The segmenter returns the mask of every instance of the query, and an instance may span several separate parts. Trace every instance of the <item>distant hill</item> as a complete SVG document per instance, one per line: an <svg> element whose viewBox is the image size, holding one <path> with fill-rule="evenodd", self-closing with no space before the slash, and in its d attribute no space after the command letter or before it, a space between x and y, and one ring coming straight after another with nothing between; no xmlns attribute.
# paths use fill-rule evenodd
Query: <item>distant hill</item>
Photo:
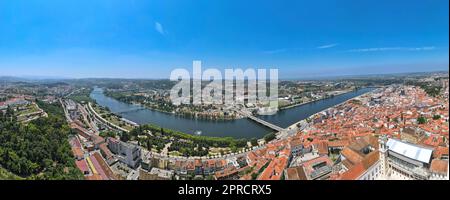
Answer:
<svg viewBox="0 0 450 200"><path fill-rule="evenodd" d="M450 72L448 71L432 71L428 72L417 72L397 73L377 74L354 75L348 75L328 76L321 76L311 77L293 78L283 79L286 80L332 80L351 79L362 79L383 78L391 78L406 77L406 76L410 77L414 77L427 76L433 74L447 74Z"/></svg>
<svg viewBox="0 0 450 200"><path fill-rule="evenodd" d="M0 76L0 81L16 82L23 81L26 79L16 77L8 76Z"/></svg>
<svg viewBox="0 0 450 200"><path fill-rule="evenodd" d="M69 80L71 79L60 77L41 76L26 76L22 77L10 76L0 76L0 81L5 82L28 82L26 83L35 82L43 82L50 83L61 82L65 80Z"/></svg>

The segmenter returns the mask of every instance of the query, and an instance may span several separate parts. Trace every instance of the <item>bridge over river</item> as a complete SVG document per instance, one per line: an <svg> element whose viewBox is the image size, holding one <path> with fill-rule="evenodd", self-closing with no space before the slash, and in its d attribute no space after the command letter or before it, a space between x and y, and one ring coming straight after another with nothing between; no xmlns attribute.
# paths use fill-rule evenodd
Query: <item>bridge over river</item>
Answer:
<svg viewBox="0 0 450 200"><path fill-rule="evenodd" d="M245 117L254 121L271 129L276 131L280 132L284 130L286 130L285 129L278 126L274 124L268 122L252 115L250 111L242 110L235 110L239 113Z"/></svg>
<svg viewBox="0 0 450 200"><path fill-rule="evenodd" d="M187 133L195 134L197 131L201 131L203 136L222 137L247 138L260 138L270 132L282 130L316 113L339 104L345 101L373 90L372 88L365 88L329 98L286 109L280 110L275 115L264 115L253 117L253 113L247 113L246 117L241 119L220 121L188 118L145 108L141 106L118 101L115 99L105 96L102 88L95 88L90 96L94 99L98 105L108 107L114 113L119 114L124 118L140 124L154 124L163 127ZM243 111L241 108L237 110Z"/></svg>

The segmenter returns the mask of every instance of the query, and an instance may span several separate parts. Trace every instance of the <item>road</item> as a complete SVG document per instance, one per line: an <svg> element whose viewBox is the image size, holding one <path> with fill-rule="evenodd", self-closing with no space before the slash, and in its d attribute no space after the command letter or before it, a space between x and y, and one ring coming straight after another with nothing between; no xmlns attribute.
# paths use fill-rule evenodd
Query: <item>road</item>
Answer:
<svg viewBox="0 0 450 200"><path fill-rule="evenodd" d="M88 110L96 117L101 121L107 125L108 126L112 128L120 131L127 132L127 133L130 132L130 131L123 128L108 121L99 115L92 107L90 101L88 104Z"/></svg>

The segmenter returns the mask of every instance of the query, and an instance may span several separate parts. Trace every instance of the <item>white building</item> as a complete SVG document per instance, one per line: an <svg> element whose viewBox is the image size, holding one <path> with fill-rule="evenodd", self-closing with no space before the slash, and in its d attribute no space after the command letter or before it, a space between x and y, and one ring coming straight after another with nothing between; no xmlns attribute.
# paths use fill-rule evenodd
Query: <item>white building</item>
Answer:
<svg viewBox="0 0 450 200"><path fill-rule="evenodd" d="M411 180L428 180L432 179L437 180L448 180L448 165L448 160L439 160L440 169L435 171L432 165L432 157L433 149L401 141L396 139L388 138L385 136L381 136L379 143L380 161L381 172L379 179ZM444 174L446 170L447 174Z"/></svg>
<svg viewBox="0 0 450 200"><path fill-rule="evenodd" d="M136 169L140 164L142 160L141 157L141 150L139 146L121 141L118 140L113 138L109 138L107 139L108 143L108 147L111 151L112 152L116 154L120 161L126 164L130 167L134 169Z"/></svg>

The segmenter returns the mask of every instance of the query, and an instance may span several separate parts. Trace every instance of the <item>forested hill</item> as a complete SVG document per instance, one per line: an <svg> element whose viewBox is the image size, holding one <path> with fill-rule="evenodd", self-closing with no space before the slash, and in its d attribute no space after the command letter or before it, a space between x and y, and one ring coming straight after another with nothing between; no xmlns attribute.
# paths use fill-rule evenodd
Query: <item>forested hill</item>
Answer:
<svg viewBox="0 0 450 200"><path fill-rule="evenodd" d="M4 113L0 112L0 167L14 174L27 179L83 179L82 173L76 168L70 146L67 139L71 131L64 118L63 111L59 104L49 104L42 102L38 102L39 106L48 113L48 117L43 117L33 121L25 125L16 121L13 110L9 109Z"/></svg>

